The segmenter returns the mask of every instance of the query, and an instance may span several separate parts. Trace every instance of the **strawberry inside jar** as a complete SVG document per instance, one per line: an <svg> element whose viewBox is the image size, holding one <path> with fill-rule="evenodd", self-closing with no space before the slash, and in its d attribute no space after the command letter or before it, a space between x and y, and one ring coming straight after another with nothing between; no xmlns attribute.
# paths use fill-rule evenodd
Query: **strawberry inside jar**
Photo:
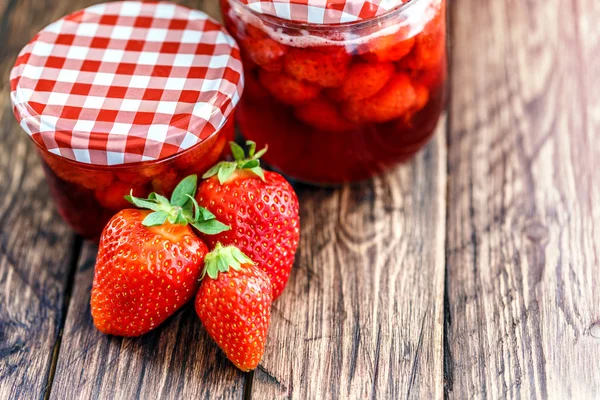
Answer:
<svg viewBox="0 0 600 400"><path fill-rule="evenodd" d="M132 192L136 197L146 197L153 191L168 197L182 179L191 174L202 174L228 153L228 142L234 139L234 123L231 117L243 90L243 69L238 45L222 26L203 13L167 2L155 3L126 1L95 5L67 16L43 29L21 52L11 73L11 97L16 118L35 143L42 160L50 188L60 213L76 232L87 238L97 239L107 222L116 212L130 206L124 197Z"/></svg>
<svg viewBox="0 0 600 400"><path fill-rule="evenodd" d="M242 134L260 145L269 144L270 150L264 161L295 179L309 183L332 184L366 179L398 163L411 159L430 139L443 109L446 74L446 35L445 0L401 0L386 2L366 0L324 1L320 7L292 1L254 0L220 0L226 27L237 40L241 48L246 78L246 89L236 113Z"/></svg>

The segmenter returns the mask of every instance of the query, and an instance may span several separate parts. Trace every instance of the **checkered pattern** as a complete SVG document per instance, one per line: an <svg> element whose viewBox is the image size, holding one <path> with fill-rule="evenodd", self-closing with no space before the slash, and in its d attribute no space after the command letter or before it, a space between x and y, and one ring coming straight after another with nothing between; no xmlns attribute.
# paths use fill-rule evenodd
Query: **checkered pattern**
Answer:
<svg viewBox="0 0 600 400"><path fill-rule="evenodd" d="M96 5L74 13L46 27L22 50L11 73L11 97L16 117L23 128L41 147L53 153L79 162L100 165L113 165L165 158L201 142L222 127L238 102L243 88L243 70L237 45L219 24L203 13L166 2L148 3L127 1Z"/></svg>
<svg viewBox="0 0 600 400"><path fill-rule="evenodd" d="M302 23L323 24L335 24L365 20L381 15L402 5L409 2L411 0L239 0L244 4L256 12L274 16L284 19Z"/></svg>

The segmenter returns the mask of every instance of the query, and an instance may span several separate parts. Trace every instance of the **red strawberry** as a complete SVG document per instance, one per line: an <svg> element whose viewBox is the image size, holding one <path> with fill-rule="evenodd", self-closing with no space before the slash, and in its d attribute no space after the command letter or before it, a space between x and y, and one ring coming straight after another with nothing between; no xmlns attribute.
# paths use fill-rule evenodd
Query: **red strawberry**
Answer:
<svg viewBox="0 0 600 400"><path fill-rule="evenodd" d="M294 105L301 104L309 100L316 98L320 90L319 87L311 84L299 81L282 73L270 72L263 70L259 70L259 81L276 99L287 104Z"/></svg>
<svg viewBox="0 0 600 400"><path fill-rule="evenodd" d="M296 117L307 124L320 130L327 132L342 132L354 129L356 126L345 119L339 114L335 105L326 99L318 98L298 107L295 111Z"/></svg>
<svg viewBox="0 0 600 400"><path fill-rule="evenodd" d="M266 339L270 322L270 310L273 298L271 283L266 273L255 266L253 262L236 247L223 247L218 242L213 251L206 256L204 274L209 275L203 277L200 288L196 297L195 306L198 315L208 333L231 361L241 370L248 371L257 367L264 353Z"/></svg>
<svg viewBox="0 0 600 400"><path fill-rule="evenodd" d="M432 69L441 63L446 51L446 42L444 36L445 35L444 31L438 31L430 34L428 33L422 33L417 36L413 52L400 63L401 67L416 70Z"/></svg>
<svg viewBox="0 0 600 400"><path fill-rule="evenodd" d="M188 196L193 196L196 186L196 176L185 178L175 191L170 201L155 193L146 200L130 197L130 201L139 206L149 208L154 211L131 209L122 210L109 221L101 236L95 270L91 299L91 313L96 327L103 333L122 336L139 336L158 326L183 305L194 297L198 287L204 258L207 252L207 246L195 236L188 223L206 232L219 230L214 228L220 224L205 210L197 209L193 212L194 201Z"/></svg>
<svg viewBox="0 0 600 400"><path fill-rule="evenodd" d="M363 58L368 61L382 62L397 61L408 55L413 48L415 41L414 37L408 38L398 39L398 35L390 35L374 39L369 44L369 52L363 55Z"/></svg>
<svg viewBox="0 0 600 400"><path fill-rule="evenodd" d="M368 98L376 94L382 88L395 72L395 66L391 63L356 63L351 66L345 79L343 84L338 88L330 89L326 91L327 96L335 101L358 100Z"/></svg>
<svg viewBox="0 0 600 400"><path fill-rule="evenodd" d="M270 71L281 71L282 63L278 62L286 52L286 47L283 45L267 37L267 38L256 39L251 37L241 40L241 46L249 58L258 65Z"/></svg>
<svg viewBox="0 0 600 400"><path fill-rule="evenodd" d="M339 86L343 83L347 72L347 68L351 57L343 47L335 46L327 46L323 47L299 49L297 48L292 49L284 56L284 70L290 75L297 79L317 84L322 87L335 87Z"/></svg>
<svg viewBox="0 0 600 400"><path fill-rule="evenodd" d="M262 171L259 165L259 157L263 155L266 149L255 154L255 142L247 142L250 148L249 153L250 158L246 159L243 148L232 142L232 151L235 158L234 162L223 162L210 169L203 177L207 179L200 184L196 196L197 202L232 227L231 231L225 232L211 236L201 236L211 248L219 241L225 245L235 245L256 262L259 268L267 272L273 286L273 299L279 297L287 283L299 240L299 206L297 197L291 185L278 173Z"/></svg>
<svg viewBox="0 0 600 400"><path fill-rule="evenodd" d="M350 101L343 104L341 111L343 116L350 121L358 123L371 122L384 123L400 117L404 114L412 109L415 104L417 96L414 88L408 75L404 73L399 73L392 77L383 89L371 98L357 101Z"/></svg>

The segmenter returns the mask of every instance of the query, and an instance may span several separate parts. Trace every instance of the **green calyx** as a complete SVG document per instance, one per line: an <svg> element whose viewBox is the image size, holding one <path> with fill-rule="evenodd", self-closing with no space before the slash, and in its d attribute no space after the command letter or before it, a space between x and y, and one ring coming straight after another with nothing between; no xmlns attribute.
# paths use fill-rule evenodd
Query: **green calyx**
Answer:
<svg viewBox="0 0 600 400"><path fill-rule="evenodd" d="M217 243L213 250L205 256L205 267L201 279L207 274L212 279L217 279L219 272L228 272L230 268L238 271L242 269L242 265L249 264L254 265L254 262L240 250L234 246L223 247L221 243Z"/></svg>
<svg viewBox="0 0 600 400"><path fill-rule="evenodd" d="M230 142L231 150L234 157L234 161L226 161L220 162L207 171L201 178L206 179L216 175L220 183L223 184L228 181L237 170L246 170L250 171L259 177L264 181L265 179L263 170L260 166L260 158L266 153L268 146L256 153L256 143L252 141L247 141L246 144L248 147L248 157L243 148L234 142Z"/></svg>
<svg viewBox="0 0 600 400"><path fill-rule="evenodd" d="M213 213L202 207L200 207L194 197L197 189L197 175L190 175L182 180L174 190L170 200L163 196L154 192L149 195L147 199L136 198L132 194L125 196L125 199L140 208L152 210L153 212L147 215L142 224L146 226L158 226L163 224L167 221L170 223L184 225L190 224L199 231L205 234L217 234L231 229L230 227L218 221Z"/></svg>

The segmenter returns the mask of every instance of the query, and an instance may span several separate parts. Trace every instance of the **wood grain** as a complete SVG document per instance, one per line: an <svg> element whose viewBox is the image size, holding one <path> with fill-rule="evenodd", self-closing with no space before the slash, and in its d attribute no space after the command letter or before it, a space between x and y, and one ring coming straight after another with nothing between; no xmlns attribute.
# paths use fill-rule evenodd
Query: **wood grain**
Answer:
<svg viewBox="0 0 600 400"><path fill-rule="evenodd" d="M0 398L41 398L48 394L47 387L54 379L51 398L132 398L136 396L170 398L208 397L239 398L243 394L244 376L232 367L205 336L196 320L192 308L179 314L158 331L140 340L124 340L101 336L94 330L89 314L89 293L95 249L87 243L81 260L69 309L64 337L59 350L60 335L65 316L63 306L69 295L68 280L75 239L69 228L61 221L52 204L47 201L49 194L33 147L14 120L9 99L8 74L18 52L37 31L65 14L95 3L95 0L71 1L9 1L0 3L0 10L6 11L0 18L0 33L3 40L0 50L0 155L0 218L0 315ZM217 5L208 1L207 11L216 17ZM58 366L53 377L53 363L58 353ZM201 7L200 2L187 2L189 6Z"/></svg>
<svg viewBox="0 0 600 400"><path fill-rule="evenodd" d="M0 49L0 276L0 399L39 398L44 397L50 377L54 350L58 343L64 314L65 297L68 291L71 268L71 255L75 246L75 237L63 222L52 204L47 201L49 194L35 150L27 136L14 121L9 95L9 73L19 50L35 32L36 26L21 26L19 34L13 34L13 23L17 12L14 1L1 1L0 6L0 35L2 42Z"/></svg>
<svg viewBox="0 0 600 400"><path fill-rule="evenodd" d="M192 303L154 331L140 338L128 339L103 335L95 329L90 313L89 301L97 248L93 245L85 244L74 284L74 289L65 328L51 395L52 399L90 398L99 399L189 399L212 398L241 399L244 388L244 375L231 364L207 335L196 315Z"/></svg>
<svg viewBox="0 0 600 400"><path fill-rule="evenodd" d="M456 0L453 9L454 46L450 119L447 245L447 394L449 398L566 398L589 399L600 397L600 341L590 336L590 326L600 319L600 194L598 121L599 109L598 50L600 7L593 1L532 0L528 1Z"/></svg>
<svg viewBox="0 0 600 400"><path fill-rule="evenodd" d="M370 182L336 190L300 188L299 193L301 208L301 245L288 287L282 297L274 305L272 323L265 357L255 374L252 388L253 399L293 398L297 399L442 398L442 339L446 168L444 123L441 123L435 140L414 161Z"/></svg>

